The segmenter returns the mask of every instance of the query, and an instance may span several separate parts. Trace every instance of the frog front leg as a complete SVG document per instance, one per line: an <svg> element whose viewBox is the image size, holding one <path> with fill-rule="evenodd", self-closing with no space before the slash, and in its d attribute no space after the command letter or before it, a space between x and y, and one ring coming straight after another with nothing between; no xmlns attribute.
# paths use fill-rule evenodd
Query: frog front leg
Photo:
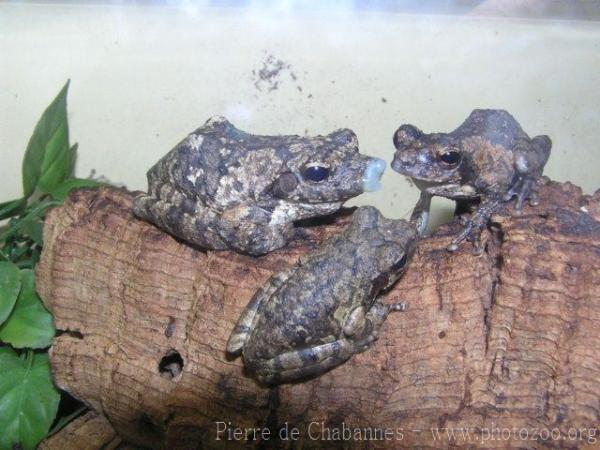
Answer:
<svg viewBox="0 0 600 450"><path fill-rule="evenodd" d="M227 354L231 356L235 356L241 352L255 325L257 317L257 312L263 304L271 298L272 294L284 284L294 271L292 269L278 273L270 278L268 282L257 291L240 316L233 330L227 343L226 350Z"/></svg>
<svg viewBox="0 0 600 450"><path fill-rule="evenodd" d="M273 384L288 382L321 374L341 364L357 353L363 352L377 339L379 329L391 311L404 311L406 308L404 303L386 304L377 299L372 307L367 312L363 306L356 307L348 316L343 326L343 337L333 342L298 350L289 351L268 360L260 363L256 372L257 379L262 383Z"/></svg>
<svg viewBox="0 0 600 450"><path fill-rule="evenodd" d="M428 227L431 205L431 200L432 196L427 192L423 190L421 191L419 199L413 210L410 218L410 222L414 225L417 230L419 236L423 236Z"/></svg>
<svg viewBox="0 0 600 450"><path fill-rule="evenodd" d="M463 231L451 241L451 244L446 248L450 251L456 251L460 243L467 239L471 240L473 243L473 253L476 255L480 255L484 249L481 240L481 234L483 230L487 225L491 216L501 203L500 200L494 197L495 198L482 199L482 202L466 221Z"/></svg>
<svg viewBox="0 0 600 450"><path fill-rule="evenodd" d="M344 324L343 329L344 334L347 338L362 342L363 345L371 342L376 339L380 328L390 312L402 312L406 310L406 303L385 304L380 298L377 298L369 310L367 311L364 306L360 306L354 309L348 316Z"/></svg>
<svg viewBox="0 0 600 450"><path fill-rule="evenodd" d="M515 204L515 214L521 214L524 204L528 199L530 206L537 206L539 202L536 186L538 181L535 178L527 176L523 176L518 179L504 197L504 201L509 201L516 196L517 200Z"/></svg>

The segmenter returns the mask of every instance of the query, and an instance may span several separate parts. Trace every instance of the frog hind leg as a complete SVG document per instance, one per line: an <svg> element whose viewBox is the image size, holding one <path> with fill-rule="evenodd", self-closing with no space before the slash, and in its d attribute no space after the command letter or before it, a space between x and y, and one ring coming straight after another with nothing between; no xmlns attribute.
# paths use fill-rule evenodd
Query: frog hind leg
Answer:
<svg viewBox="0 0 600 450"><path fill-rule="evenodd" d="M267 384L276 384L294 381L305 378L317 376L341 364L350 358L354 354L359 352L355 343L347 339L343 338L333 342L299 350L289 351L261 363L256 372L256 378L261 382Z"/></svg>
<svg viewBox="0 0 600 450"><path fill-rule="evenodd" d="M541 135L525 141L523 140L517 142L515 146L515 165L518 175L517 179L511 188L504 197L504 201L509 201L515 196L518 198L515 206L515 211L520 214L526 199L531 206L537 206L539 203L537 188L538 183L542 175L543 169L550 155L552 143L549 137L545 135Z"/></svg>
<svg viewBox="0 0 600 450"><path fill-rule="evenodd" d="M138 195L133 202L133 211L134 215L154 224L159 228L187 242L203 249L226 249L225 245L217 234L212 230L215 220L215 215L204 204L199 198L191 198L174 185L157 181L162 176L154 167L148 177L149 183L149 192Z"/></svg>
<svg viewBox="0 0 600 450"><path fill-rule="evenodd" d="M294 228L292 223L288 222L275 224L271 222L271 214L268 210L255 205L238 205L224 211L221 215L219 230L220 237L233 249L239 252L255 256L262 255L284 246L293 235Z"/></svg>
<svg viewBox="0 0 600 450"><path fill-rule="evenodd" d="M264 303L270 299L274 292L282 286L289 277L293 269L278 273L270 278L268 282L256 292L240 316L228 340L226 347L226 353L231 356L236 356L241 352L253 329L257 319L257 312Z"/></svg>
<svg viewBox="0 0 600 450"><path fill-rule="evenodd" d="M357 340L342 338L330 343L308 348L286 352L262 363L257 375L258 380L267 384L275 384L293 381L319 375L343 363L355 354L365 351L377 339L379 329L391 311L405 311L407 306L403 303L385 304L378 299L364 316L365 326L361 327L366 332Z"/></svg>

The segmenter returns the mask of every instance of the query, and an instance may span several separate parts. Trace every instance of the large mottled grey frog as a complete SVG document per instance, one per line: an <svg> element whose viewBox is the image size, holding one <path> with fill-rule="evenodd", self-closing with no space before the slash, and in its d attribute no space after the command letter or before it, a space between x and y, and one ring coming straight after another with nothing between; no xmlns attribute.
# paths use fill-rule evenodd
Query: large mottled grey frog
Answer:
<svg viewBox="0 0 600 450"><path fill-rule="evenodd" d="M227 343L227 353L234 356L242 352L245 365L260 382L271 384L287 382L318 375L344 362L356 353L364 351L377 337L378 331L390 311L404 311L404 304L384 304L379 295L394 284L403 272L416 246L417 235L415 227L406 221L385 219L375 207L365 206L355 210L351 222L344 231L329 240L316 250L301 257L298 263L288 270L275 274L254 296L239 319Z"/></svg>
<svg viewBox="0 0 600 450"><path fill-rule="evenodd" d="M392 169L411 178L421 191L421 197L415 211L422 216L422 212L429 209L431 196L441 196L462 202L480 200L475 210L467 219L464 230L453 239L448 249L453 252L463 240L468 239L474 243L474 253L478 254L483 251L480 236L490 217L500 204L517 197L515 209L519 214L526 199L532 205L538 204L536 187L550 154L552 140L546 135L529 138L512 115L503 110L490 110L476 109L457 129L449 133L424 133L413 125L407 124L398 127L393 139L396 150L392 164ZM426 217L419 228L422 232L427 225Z"/></svg>
<svg viewBox="0 0 600 450"><path fill-rule="evenodd" d="M134 202L134 213L183 240L207 249L230 249L253 255L262 255L283 246L293 237L295 221L329 214L339 209L343 202L366 191L378 189L385 164L383 160L359 154L357 137L350 129L341 129L324 136L308 137L290 136L262 136L249 134L238 129L223 117L214 117L188 136L148 171L149 192L136 198Z"/></svg>

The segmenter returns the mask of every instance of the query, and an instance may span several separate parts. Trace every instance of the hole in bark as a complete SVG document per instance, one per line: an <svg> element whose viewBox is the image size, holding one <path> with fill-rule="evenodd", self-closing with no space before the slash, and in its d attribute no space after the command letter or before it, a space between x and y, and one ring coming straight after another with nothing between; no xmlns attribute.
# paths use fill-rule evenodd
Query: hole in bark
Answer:
<svg viewBox="0 0 600 450"><path fill-rule="evenodd" d="M446 337L446 333L445 331L441 331L440 333L439 331L438 338L443 339Z"/></svg>
<svg viewBox="0 0 600 450"><path fill-rule="evenodd" d="M60 336L65 334L71 337L78 339L84 339L84 335L79 331L73 330L66 329L68 330L58 330L57 332L57 336Z"/></svg>
<svg viewBox="0 0 600 450"><path fill-rule="evenodd" d="M160 374L164 377L168 379L172 379L178 376L181 372L184 365L184 362L179 352L171 348L160 361L158 366Z"/></svg>

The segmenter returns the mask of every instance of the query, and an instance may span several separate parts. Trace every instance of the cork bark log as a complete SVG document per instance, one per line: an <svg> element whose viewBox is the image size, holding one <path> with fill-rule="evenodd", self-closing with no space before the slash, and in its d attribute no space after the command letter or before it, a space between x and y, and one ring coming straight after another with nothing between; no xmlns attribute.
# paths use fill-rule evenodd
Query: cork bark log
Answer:
<svg viewBox="0 0 600 450"><path fill-rule="evenodd" d="M600 417L600 194L585 197L575 185L549 182L542 188L540 207L526 207L523 216L495 215L486 234L486 253L473 257L467 244L454 254L444 250L459 224L444 226L432 237L423 240L405 276L386 297L388 302L407 300L409 311L392 314L383 326L381 338L370 349L332 371L313 380L272 389L261 387L244 374L241 359L228 360L223 352L229 334L245 304L274 271L282 270L347 223L347 215L314 227L286 248L258 259L229 252L204 252L187 246L130 214L132 193L110 189L76 191L63 206L50 211L44 231L45 248L37 271L37 288L61 332L51 349L51 362L56 383L106 417L122 439L138 446L169 449L277 448L573 448L595 448ZM232 427L261 429L239 439Z"/></svg>
<svg viewBox="0 0 600 450"><path fill-rule="evenodd" d="M112 450L121 449L122 442L111 425L105 417L95 411L90 411L85 414L75 419L59 431L46 439L38 446L38 450Z"/></svg>

